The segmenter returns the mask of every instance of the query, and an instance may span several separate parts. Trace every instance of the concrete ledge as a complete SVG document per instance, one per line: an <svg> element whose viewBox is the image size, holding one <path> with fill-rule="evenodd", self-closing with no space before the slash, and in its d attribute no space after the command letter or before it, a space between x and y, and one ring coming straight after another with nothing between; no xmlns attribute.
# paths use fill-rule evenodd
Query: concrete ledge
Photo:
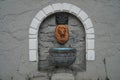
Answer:
<svg viewBox="0 0 120 80"><path fill-rule="evenodd" d="M78 15L79 18L83 21L87 19L88 17L88 16L83 10L81 11L80 12Z"/></svg>
<svg viewBox="0 0 120 80"><path fill-rule="evenodd" d="M35 50L29 50L29 61L37 61L37 51Z"/></svg>
<svg viewBox="0 0 120 80"><path fill-rule="evenodd" d="M85 28L88 29L92 27L93 27L93 25L91 21L92 20L88 18L88 19L83 22Z"/></svg>
<svg viewBox="0 0 120 80"><path fill-rule="evenodd" d="M75 80L74 76L72 75L74 74L68 73L55 73L57 74L53 74L51 80Z"/></svg>
<svg viewBox="0 0 120 80"><path fill-rule="evenodd" d="M46 14L41 10L40 10L35 17L39 20L42 21L46 16Z"/></svg>
<svg viewBox="0 0 120 80"><path fill-rule="evenodd" d="M54 13L54 10L50 4L49 6L48 6L44 8L43 9L43 10L47 16L48 15Z"/></svg>
<svg viewBox="0 0 120 80"><path fill-rule="evenodd" d="M29 34L37 34L37 30L32 28L29 29Z"/></svg>
<svg viewBox="0 0 120 80"><path fill-rule="evenodd" d="M29 39L29 49L33 49L37 50L37 44L38 46L37 42L37 39Z"/></svg>
<svg viewBox="0 0 120 80"><path fill-rule="evenodd" d="M62 5L63 11L65 11L69 12L71 8L72 4L64 3Z"/></svg>
<svg viewBox="0 0 120 80"><path fill-rule="evenodd" d="M89 60L95 60L95 51L93 50L88 50L86 55L86 59Z"/></svg>
<svg viewBox="0 0 120 80"><path fill-rule="evenodd" d="M39 21L38 21L35 17L32 21L30 26L33 28L37 29L39 26L41 22Z"/></svg>
<svg viewBox="0 0 120 80"><path fill-rule="evenodd" d="M70 11L72 13L78 16L78 12L79 13L81 9L78 7L74 5L72 5Z"/></svg>
<svg viewBox="0 0 120 80"><path fill-rule="evenodd" d="M55 3L57 4L52 4L52 6L54 10L54 12L62 11L62 4L60 3Z"/></svg>

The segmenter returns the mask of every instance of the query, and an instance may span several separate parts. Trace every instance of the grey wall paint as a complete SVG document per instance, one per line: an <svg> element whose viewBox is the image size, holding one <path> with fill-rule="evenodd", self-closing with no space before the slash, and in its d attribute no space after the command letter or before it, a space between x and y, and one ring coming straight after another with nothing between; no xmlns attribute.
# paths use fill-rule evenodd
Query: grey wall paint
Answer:
<svg viewBox="0 0 120 80"><path fill-rule="evenodd" d="M120 78L120 63L119 65L120 57L120 29L120 14L119 16L120 10L120 1L118 0L0 0L0 78L3 80L25 80L29 77L26 76L35 73L37 64L34 62L29 62L28 55L28 32L29 26L32 20L38 11L50 4L61 2L65 2L70 3L76 5L85 11L90 17L94 25L96 38L95 37L96 60L94 61L88 61L87 64L87 71L82 73L78 73L76 77L77 80L82 79L89 80L87 79L95 80L99 78L104 80L105 78L105 70L103 60L106 59L106 63L108 72L108 75L111 80L119 80ZM41 73L42 76L45 73ZM43 80L42 77L41 80Z"/></svg>

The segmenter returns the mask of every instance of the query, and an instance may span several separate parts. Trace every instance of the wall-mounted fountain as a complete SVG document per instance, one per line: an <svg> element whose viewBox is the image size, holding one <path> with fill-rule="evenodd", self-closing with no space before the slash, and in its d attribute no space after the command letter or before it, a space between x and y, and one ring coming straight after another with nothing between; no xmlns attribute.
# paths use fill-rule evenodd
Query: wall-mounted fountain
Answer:
<svg viewBox="0 0 120 80"><path fill-rule="evenodd" d="M53 80L57 80L55 76L60 76L61 80L65 80L61 77L65 75L61 74L61 73L65 73L72 79L70 80L74 80L73 76L73 72L81 72L86 71L86 60L93 60L95 59L94 44L94 29L91 20L85 12L78 7L72 4L64 3L57 3L48 6L39 11L33 20L30 26L31 26L29 32L29 60L32 61L37 62L38 64L38 71L49 73L53 74L54 75L50 78Z"/></svg>
<svg viewBox="0 0 120 80"><path fill-rule="evenodd" d="M62 44L62 47L56 48L51 48L49 51L50 55L49 53L49 62L55 66L58 67L64 67L62 68L67 67L68 67L75 61L76 57L76 49L72 48L64 47L64 45L69 39L69 29L67 25L68 23L68 15L64 13L58 13L55 15L56 19L56 23L57 25L55 29L55 36L57 41L61 46Z"/></svg>
<svg viewBox="0 0 120 80"><path fill-rule="evenodd" d="M86 56L85 49L85 37L83 25L81 23L74 15L64 12L59 12L54 14L49 16L49 17L44 20L39 30L39 34L38 37L39 39L38 44L39 44L38 48L39 54L39 62L38 67L40 71L43 70L52 70L58 68L68 68L72 70L81 71L85 71L86 67L86 61L85 54ZM49 23L49 25L45 25L48 23ZM43 31L46 30L48 31ZM45 36L45 40L44 38ZM45 55L45 59L44 57Z"/></svg>

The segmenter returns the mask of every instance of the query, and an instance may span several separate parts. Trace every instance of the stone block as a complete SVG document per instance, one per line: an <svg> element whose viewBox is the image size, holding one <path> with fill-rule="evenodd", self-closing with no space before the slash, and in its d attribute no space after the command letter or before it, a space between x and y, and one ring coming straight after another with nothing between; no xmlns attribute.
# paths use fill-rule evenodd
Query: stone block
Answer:
<svg viewBox="0 0 120 80"><path fill-rule="evenodd" d="M74 5L73 4L70 10L70 12L76 14L74 15L78 15L78 13L79 13L81 9L78 7Z"/></svg>
<svg viewBox="0 0 120 80"><path fill-rule="evenodd" d="M36 51L37 47L37 39L29 39L29 49L35 49Z"/></svg>
<svg viewBox="0 0 120 80"><path fill-rule="evenodd" d="M80 12L78 15L79 18L83 21L87 19L88 17L88 16L83 10L81 11Z"/></svg>
<svg viewBox="0 0 120 80"><path fill-rule="evenodd" d="M86 30L86 33L94 33L94 28L90 28Z"/></svg>
<svg viewBox="0 0 120 80"><path fill-rule="evenodd" d="M87 50L86 59L89 60L95 60L95 51L93 50Z"/></svg>
<svg viewBox="0 0 120 80"><path fill-rule="evenodd" d="M58 4L52 4L52 6L55 12L63 10L62 9L62 4L60 3L56 3Z"/></svg>
<svg viewBox="0 0 120 80"><path fill-rule="evenodd" d="M87 38L92 39L90 38L95 38L95 35L93 34L86 34Z"/></svg>
<svg viewBox="0 0 120 80"><path fill-rule="evenodd" d="M47 49L45 48L44 50L40 49L40 54L41 52L40 56L40 60L47 60L48 55L49 57L49 51L47 47Z"/></svg>
<svg viewBox="0 0 120 80"><path fill-rule="evenodd" d="M37 34L37 30L32 28L29 29L29 34L35 34L33 35Z"/></svg>
<svg viewBox="0 0 120 80"><path fill-rule="evenodd" d="M37 51L35 50L29 50L29 61L37 61Z"/></svg>
<svg viewBox="0 0 120 80"><path fill-rule="evenodd" d="M37 39L37 34L33 35L29 35L29 38L32 39Z"/></svg>
<svg viewBox="0 0 120 80"><path fill-rule="evenodd" d="M49 6L48 6L44 8L43 7L43 11L44 11L46 15L48 15L54 12L54 10L50 4Z"/></svg>
<svg viewBox="0 0 120 80"><path fill-rule="evenodd" d="M39 70L44 70L48 69L49 65L49 64L48 60L40 60L39 63Z"/></svg>
<svg viewBox="0 0 120 80"><path fill-rule="evenodd" d="M30 26L33 28L38 29L38 27L39 27L41 22L39 21L38 21L35 17L32 21Z"/></svg>
<svg viewBox="0 0 120 80"><path fill-rule="evenodd" d="M54 35L50 35L50 36L46 34L40 34L39 40L44 41L48 41L49 42L54 41Z"/></svg>
<svg viewBox="0 0 120 80"><path fill-rule="evenodd" d="M88 18L88 19L83 22L85 29L89 29L89 28L93 27L93 25L91 21L92 20Z"/></svg>
<svg viewBox="0 0 120 80"><path fill-rule="evenodd" d="M40 42L40 45L46 47L54 47L54 43L53 45L52 42Z"/></svg>
<svg viewBox="0 0 120 80"><path fill-rule="evenodd" d="M42 31L40 32L47 33L54 32L55 27L49 27L42 29Z"/></svg>
<svg viewBox="0 0 120 80"><path fill-rule="evenodd" d="M71 8L69 8L73 5L67 3L63 3L62 5L63 11L70 11Z"/></svg>
<svg viewBox="0 0 120 80"><path fill-rule="evenodd" d="M39 20L42 21L46 16L46 14L41 10L40 10L35 17Z"/></svg>
<svg viewBox="0 0 120 80"><path fill-rule="evenodd" d="M94 49L94 39L87 39L87 44L86 42L87 46L87 49Z"/></svg>
<svg viewBox="0 0 120 80"><path fill-rule="evenodd" d="M34 73L32 76L31 74L31 79L29 80L49 80L49 78L47 74L48 73L42 72L38 72ZM32 71L32 73L33 73L33 72Z"/></svg>

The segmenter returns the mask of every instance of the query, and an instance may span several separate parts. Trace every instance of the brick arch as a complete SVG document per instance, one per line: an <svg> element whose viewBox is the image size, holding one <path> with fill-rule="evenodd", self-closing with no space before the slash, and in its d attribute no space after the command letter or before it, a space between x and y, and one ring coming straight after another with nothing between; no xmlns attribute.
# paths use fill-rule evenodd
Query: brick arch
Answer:
<svg viewBox="0 0 120 80"><path fill-rule="evenodd" d="M49 5L38 12L33 19L30 25L29 32L29 61L38 61L38 33L39 27L44 19L50 15L55 13L58 12L67 12L76 16L82 23L85 29L86 41L86 59L89 60L95 60L95 49L94 45L95 39L94 28L91 20L87 14L82 10L78 7L72 4L66 3L54 3L56 4Z"/></svg>

